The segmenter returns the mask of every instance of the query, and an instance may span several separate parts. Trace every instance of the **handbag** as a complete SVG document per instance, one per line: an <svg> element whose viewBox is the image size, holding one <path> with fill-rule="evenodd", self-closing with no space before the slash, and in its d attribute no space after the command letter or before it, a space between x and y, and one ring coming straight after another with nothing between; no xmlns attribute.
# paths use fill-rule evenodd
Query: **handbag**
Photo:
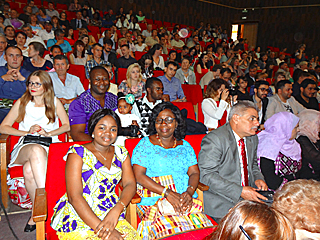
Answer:
<svg viewBox="0 0 320 240"><path fill-rule="evenodd" d="M52 142L52 137L45 137L30 135L26 135L23 140L23 144L31 143L38 144L49 147Z"/></svg>

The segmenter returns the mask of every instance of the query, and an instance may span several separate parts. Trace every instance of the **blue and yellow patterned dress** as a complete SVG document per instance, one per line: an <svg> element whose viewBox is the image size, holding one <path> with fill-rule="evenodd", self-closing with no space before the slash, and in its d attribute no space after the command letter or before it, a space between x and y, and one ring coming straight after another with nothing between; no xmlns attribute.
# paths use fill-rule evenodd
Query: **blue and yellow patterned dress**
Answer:
<svg viewBox="0 0 320 240"><path fill-rule="evenodd" d="M102 220L104 219L107 214L115 205L119 199L115 192L116 185L118 184L121 179L122 173L122 164L125 160L128 154L127 150L123 147L119 146L114 147L115 151L110 170L106 167L97 159L93 153L83 146L75 144L76 145L71 146L65 157L66 158L69 153L76 153L83 159L82 174L83 196L94 213ZM65 193L59 200L54 208L54 213L51 220L51 227L57 231L58 239L100 239L95 236L94 232L88 225L84 223L68 200L67 193ZM131 225L125 220L125 213L123 212L120 216L116 228L121 234L126 236L125 239L139 239Z"/></svg>

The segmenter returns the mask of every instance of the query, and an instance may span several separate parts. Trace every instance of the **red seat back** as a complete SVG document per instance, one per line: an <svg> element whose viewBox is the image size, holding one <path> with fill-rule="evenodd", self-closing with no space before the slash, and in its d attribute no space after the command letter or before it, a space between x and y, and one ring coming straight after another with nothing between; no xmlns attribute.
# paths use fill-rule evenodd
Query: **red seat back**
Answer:
<svg viewBox="0 0 320 240"><path fill-rule="evenodd" d="M188 102L190 102L194 105L199 104L201 104L203 97L202 90L200 85L195 85L183 84L181 85Z"/></svg>
<svg viewBox="0 0 320 240"><path fill-rule="evenodd" d="M157 70L153 71L153 77L157 77L162 76L164 75L164 71L160 70Z"/></svg>
<svg viewBox="0 0 320 240"><path fill-rule="evenodd" d="M81 83L82 83L85 90L88 90L89 88L89 81L86 77L85 68L83 65L79 65L71 64L69 66L68 73L76 76L80 78Z"/></svg>
<svg viewBox="0 0 320 240"><path fill-rule="evenodd" d="M126 79L127 68L118 68L118 75L117 84L120 85L120 84L123 80L127 80Z"/></svg>
<svg viewBox="0 0 320 240"><path fill-rule="evenodd" d="M199 84L201 79L209 70L210 69L202 69L202 74L199 74L195 69L196 83Z"/></svg>
<svg viewBox="0 0 320 240"><path fill-rule="evenodd" d="M50 240L54 239L58 239L55 230L51 228L50 223L51 225L51 218L53 214L53 209L57 202L63 195L66 191L65 176L65 167L66 161L63 160L63 158L67 152L70 146L77 144L83 144L87 142L69 142L67 143L54 143L50 145L49 149L47 170L46 181L47 202L48 209L47 210L48 215L47 220L45 224L46 228L47 239Z"/></svg>
<svg viewBox="0 0 320 240"><path fill-rule="evenodd" d="M193 106L191 102L172 102L173 105L177 106L180 110L185 109L187 110L188 114L187 113L187 118L191 119L195 121L196 121L196 118Z"/></svg>
<svg viewBox="0 0 320 240"><path fill-rule="evenodd" d="M135 58L137 61L141 59L141 57L147 53L148 52L144 52L136 51L135 54Z"/></svg>

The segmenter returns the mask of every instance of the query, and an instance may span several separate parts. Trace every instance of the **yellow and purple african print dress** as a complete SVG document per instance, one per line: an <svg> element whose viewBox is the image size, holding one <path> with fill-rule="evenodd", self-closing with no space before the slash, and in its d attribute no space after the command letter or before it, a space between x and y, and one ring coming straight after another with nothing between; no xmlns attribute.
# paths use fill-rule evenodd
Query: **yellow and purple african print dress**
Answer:
<svg viewBox="0 0 320 240"><path fill-rule="evenodd" d="M121 179L122 171L122 165L128 154L127 150L123 147L119 146L114 147L115 151L110 170L106 167L95 157L93 153L83 146L75 144L76 145L71 146L65 157L66 158L69 153L76 153L83 159L82 174L83 196L94 213L102 220L104 219L107 214L115 205L119 199L115 192L116 185L118 184ZM57 232L59 239L71 240L72 239L100 239L94 235L94 231L87 225L83 221L79 216L73 207L68 201L67 192L59 200L54 208L54 213L51 220L51 225ZM116 228L125 238L123 239L140 239L135 231L132 227L125 219L125 213L123 212L120 216Z"/></svg>

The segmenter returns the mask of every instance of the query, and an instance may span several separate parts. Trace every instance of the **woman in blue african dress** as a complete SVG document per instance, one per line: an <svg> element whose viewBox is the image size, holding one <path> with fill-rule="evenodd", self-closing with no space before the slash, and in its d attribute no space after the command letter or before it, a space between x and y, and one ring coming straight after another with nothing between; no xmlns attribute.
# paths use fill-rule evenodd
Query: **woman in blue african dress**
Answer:
<svg viewBox="0 0 320 240"><path fill-rule="evenodd" d="M88 130L93 139L92 142L82 145L73 145L69 150L67 154L66 171L66 193L57 203L55 207L51 225L57 232L59 239L69 240L74 239L139 239L134 229L124 220L125 214L125 209L134 195L136 190L136 184L131 165L130 158L126 149L122 147L113 145L116 139L119 128L121 126L119 117L110 109L99 109L90 118L88 126ZM120 180L122 180L123 190L120 198L115 194L115 189Z"/></svg>

